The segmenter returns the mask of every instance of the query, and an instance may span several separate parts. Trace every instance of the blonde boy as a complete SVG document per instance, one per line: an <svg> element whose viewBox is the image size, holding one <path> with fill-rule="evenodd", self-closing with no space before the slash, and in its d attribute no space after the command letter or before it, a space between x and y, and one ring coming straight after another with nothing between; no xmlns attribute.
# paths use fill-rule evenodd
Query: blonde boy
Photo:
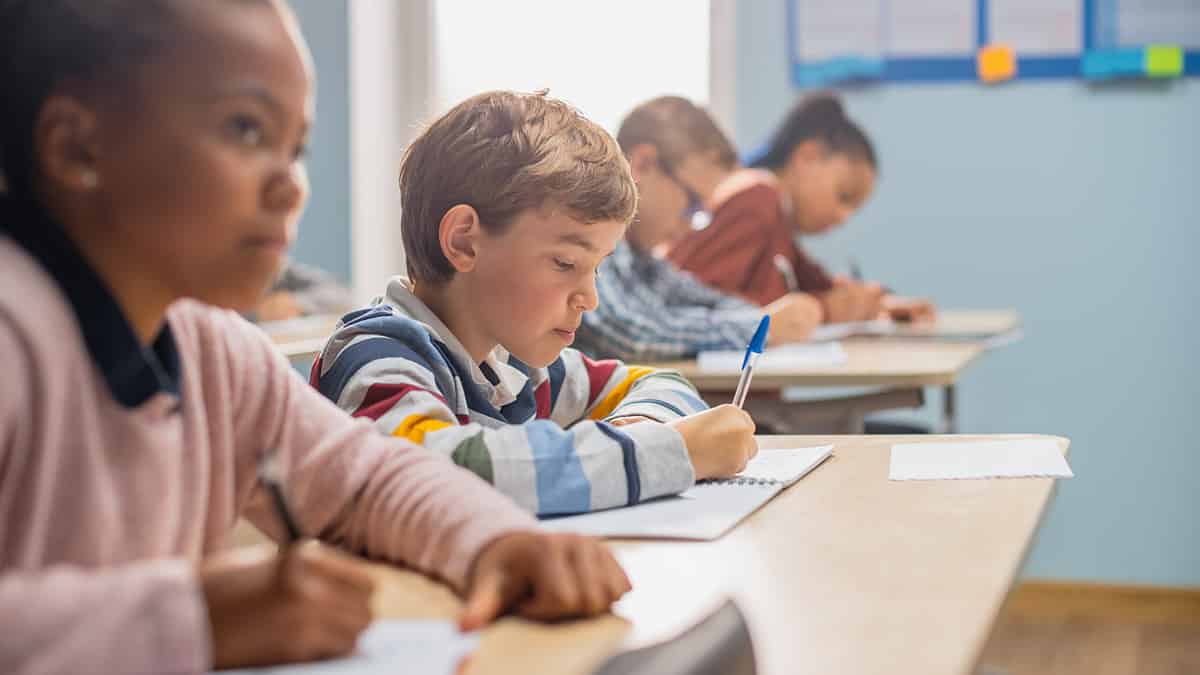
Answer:
<svg viewBox="0 0 1200 675"><path fill-rule="evenodd" d="M426 129L407 151L401 169L402 224L409 277L392 279L384 296L369 307L347 315L314 366L312 383L345 410L373 419L379 431L408 438L468 468L531 511L543 515L581 512L625 505L687 489L694 480L736 474L756 452L751 418L730 405L708 410L692 386L676 374L609 361L593 361L570 347L584 313L597 307L595 275L600 262L618 246L636 209L636 191L627 163L613 138L566 104L541 94L488 92L460 103Z"/></svg>

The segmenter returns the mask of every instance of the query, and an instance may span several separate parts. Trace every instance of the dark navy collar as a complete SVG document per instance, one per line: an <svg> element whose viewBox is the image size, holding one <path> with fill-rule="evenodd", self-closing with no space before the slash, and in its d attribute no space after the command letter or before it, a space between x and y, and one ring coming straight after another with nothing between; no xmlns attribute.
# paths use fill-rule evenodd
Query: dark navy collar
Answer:
<svg viewBox="0 0 1200 675"><path fill-rule="evenodd" d="M0 232L7 234L41 264L55 281L73 309L92 360L105 379L114 398L126 408L138 407L159 392L179 396L181 369L177 348L170 326L166 323L149 348L143 346L105 283L88 263L60 225L40 208L27 202L0 195Z"/></svg>

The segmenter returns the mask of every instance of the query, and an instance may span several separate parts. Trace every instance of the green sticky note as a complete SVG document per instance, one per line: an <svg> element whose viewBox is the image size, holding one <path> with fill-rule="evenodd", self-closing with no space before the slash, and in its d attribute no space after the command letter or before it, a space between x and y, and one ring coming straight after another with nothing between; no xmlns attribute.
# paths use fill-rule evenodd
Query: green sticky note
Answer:
<svg viewBox="0 0 1200 675"><path fill-rule="evenodd" d="M1145 48L1144 63L1146 75L1150 77L1179 77L1183 71L1184 56L1182 48L1177 45L1152 45Z"/></svg>

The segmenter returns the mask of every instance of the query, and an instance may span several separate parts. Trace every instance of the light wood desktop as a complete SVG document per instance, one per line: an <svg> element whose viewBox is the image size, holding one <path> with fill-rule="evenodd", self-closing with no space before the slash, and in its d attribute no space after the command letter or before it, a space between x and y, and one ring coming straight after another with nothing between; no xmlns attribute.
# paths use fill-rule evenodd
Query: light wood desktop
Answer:
<svg viewBox="0 0 1200 675"><path fill-rule="evenodd" d="M774 437L760 437L761 447L792 447L834 443L834 457L726 535L715 542L613 542L636 588L618 606L615 616L556 625L536 624L509 618L488 629L467 673L588 674L612 653L669 638L731 596L744 610L755 644L761 673L968 675L972 670L1038 526L1055 484L1049 479L891 482L887 479L890 448L898 437ZM373 568L379 584L375 608L381 618L454 617L461 604L447 588L410 572L379 564ZM922 441L1000 439L1005 437L929 437ZM1056 439L1065 453L1069 441Z"/></svg>
<svg viewBox="0 0 1200 675"><path fill-rule="evenodd" d="M1012 309L990 310L967 310L948 309L941 310L934 321L926 323L897 324L895 336L900 337L934 337L951 339L960 338L974 338L999 336L1017 330L1021 327L1021 318L1019 313Z"/></svg>
<svg viewBox="0 0 1200 675"><path fill-rule="evenodd" d="M299 362L315 359L320 353L329 337L334 331L340 315L316 315L292 320L259 323L259 326L269 335L276 346L290 361Z"/></svg>
<svg viewBox="0 0 1200 675"><path fill-rule="evenodd" d="M849 338L841 342L847 356L846 362L840 365L801 367L785 372L756 372L750 386L751 391L776 391L787 386L839 386L920 387L953 385L966 368L986 350L976 343L947 343L899 338ZM739 379L740 373L713 373L702 370L693 360L661 363L656 365L676 370L703 391L734 391Z"/></svg>
<svg viewBox="0 0 1200 675"><path fill-rule="evenodd" d="M786 402L772 404L780 410L793 409L795 414L826 415L817 408L822 406L839 414L838 419L847 420L840 431L860 434L863 415L875 411L923 405L923 388L938 387L942 388L941 433L958 433L956 385L963 372L989 349L989 341L1014 338L1019 334L1021 319L1015 310L942 310L934 322L897 326L895 334L879 337L854 337L841 341L848 357L846 363L834 366L800 368L786 373L756 372L750 391L780 398L779 394L787 387L871 387L885 390L821 401L808 401L790 407ZM737 387L738 374L715 374L702 371L693 360L656 364L678 370L713 402L719 402Z"/></svg>

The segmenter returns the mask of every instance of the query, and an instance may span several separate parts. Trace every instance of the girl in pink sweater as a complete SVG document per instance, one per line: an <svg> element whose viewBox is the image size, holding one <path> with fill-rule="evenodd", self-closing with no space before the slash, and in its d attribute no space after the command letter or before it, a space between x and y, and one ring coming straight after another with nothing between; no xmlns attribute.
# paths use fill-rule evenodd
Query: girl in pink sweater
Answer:
<svg viewBox="0 0 1200 675"><path fill-rule="evenodd" d="M356 554L402 563L443 579L466 597L462 628L475 629L509 608L539 619L603 613L630 585L606 547L595 540L540 534L531 518L470 473L403 441L379 436L364 422L354 422L303 382L263 336L232 311L250 309L272 281L290 243L307 191L302 151L313 108L310 59L289 10L274 0L1 0L0 5L0 80L6 88L0 128L0 521L0 672L185 673L222 667L320 659L347 653L370 619L371 580L352 556L311 541L270 553L221 553L239 515L280 539L283 531L254 472L260 452L274 450L285 466L285 487L301 532Z"/></svg>

